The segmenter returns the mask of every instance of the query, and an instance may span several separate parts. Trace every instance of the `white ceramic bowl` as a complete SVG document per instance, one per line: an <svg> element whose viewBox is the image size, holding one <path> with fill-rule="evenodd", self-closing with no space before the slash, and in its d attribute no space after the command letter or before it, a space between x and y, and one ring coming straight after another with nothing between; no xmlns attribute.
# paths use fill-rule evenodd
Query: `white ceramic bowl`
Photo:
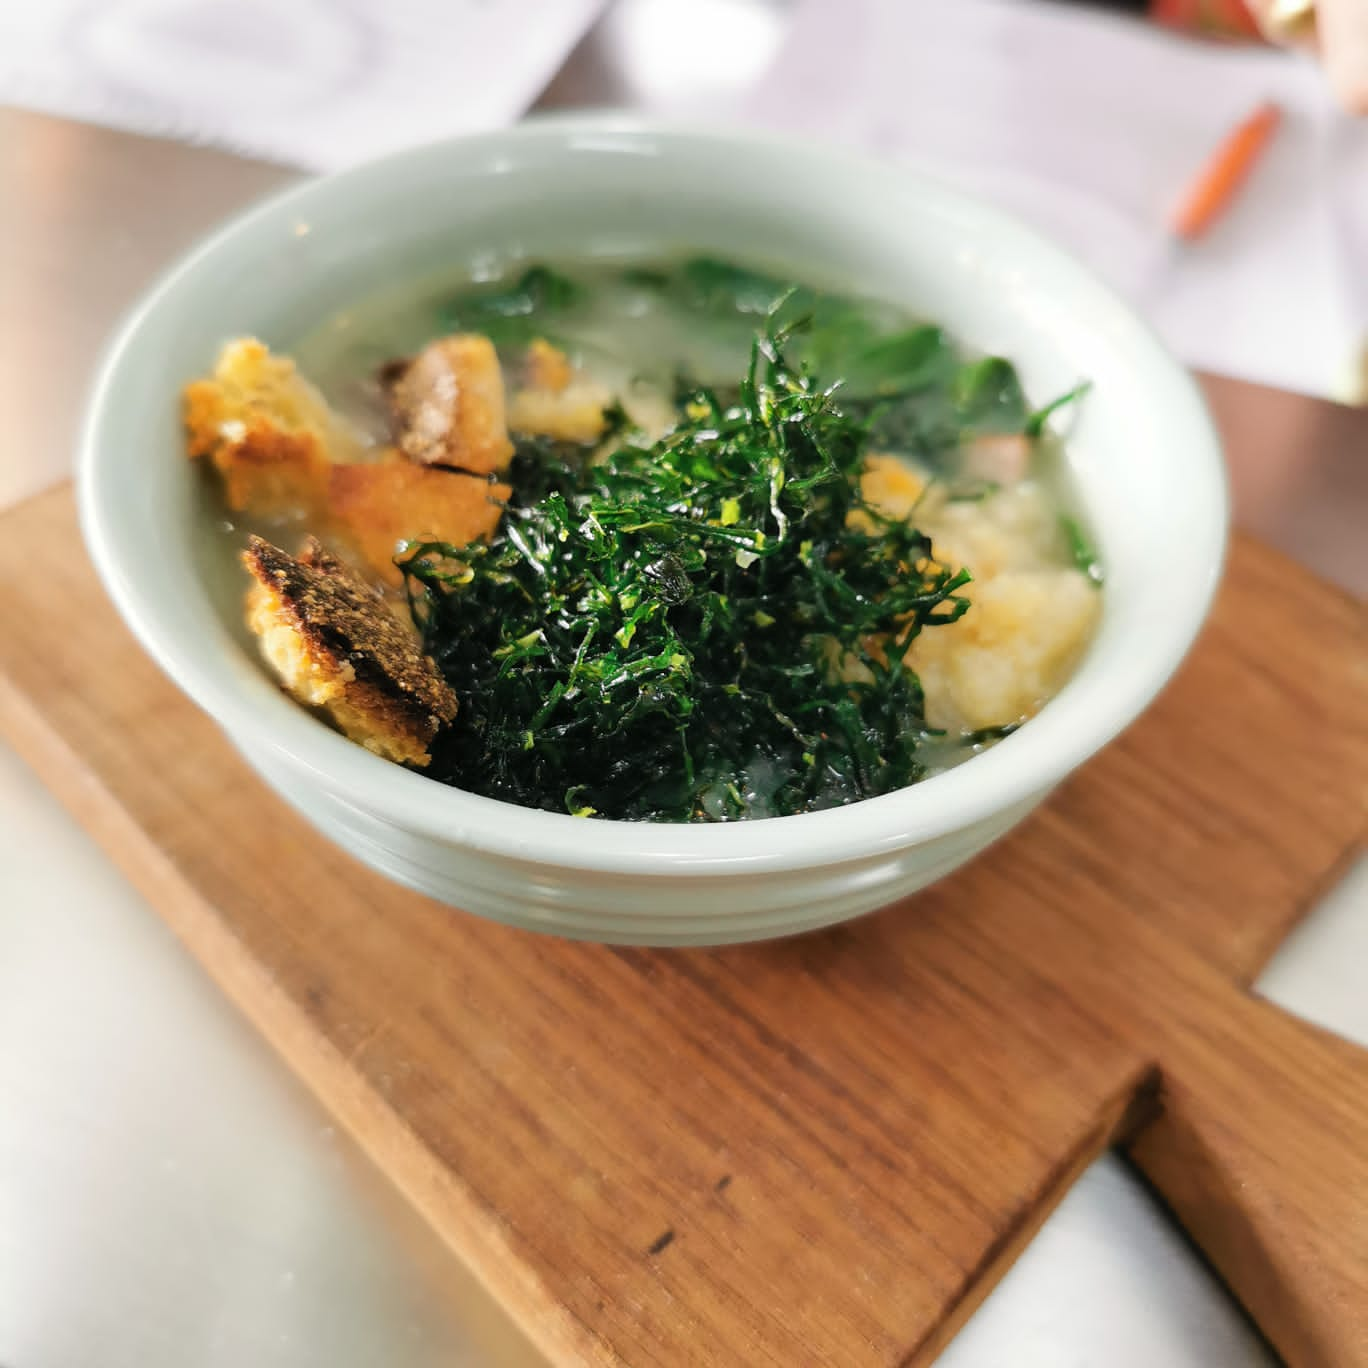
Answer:
<svg viewBox="0 0 1368 1368"><path fill-rule="evenodd" d="M1142 711L1177 666L1201 625L1221 568L1228 508L1218 443L1195 386L1131 312L1062 252L991 209L932 182L849 154L779 140L600 119L540 123L414 150L285 192L229 224L173 268L140 304L113 344L93 396L79 463L81 516L92 555L120 612L165 671L216 720L263 778L344 849L395 880L464 909L524 927L627 943L714 943L783 935L847 919L918 890L993 842ZM494 257L559 257L686 248L782 264L799 277L881 294L944 324L966 344L1012 357L1032 398L1052 396L1088 376L1095 385L1072 430L1068 455L1108 568L1104 618L1090 651L1065 689L1029 724L984 755L916 787L837 810L726 826L627 824L528 810L441 786L356 748L285 697L260 665L240 624L241 585L209 533L212 515L182 449L178 389L209 365L224 338L251 332L282 348L325 316L382 285Z"/></svg>

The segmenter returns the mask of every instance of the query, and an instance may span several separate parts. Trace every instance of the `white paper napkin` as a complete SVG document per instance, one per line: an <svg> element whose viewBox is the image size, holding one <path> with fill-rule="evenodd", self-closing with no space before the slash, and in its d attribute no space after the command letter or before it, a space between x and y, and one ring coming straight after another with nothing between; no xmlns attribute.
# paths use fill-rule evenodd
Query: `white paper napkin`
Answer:
<svg viewBox="0 0 1368 1368"><path fill-rule="evenodd" d="M1276 51L1203 44L1095 11L1014 0L807 0L771 72L746 105L749 119L876 148L958 183L1026 218L1068 246L1140 307L1179 355L1195 365L1312 393L1337 393L1362 344L1368 310L1368 122L1339 117L1314 66ZM1164 227L1173 202L1224 136L1267 97L1285 107L1285 122L1236 205L1196 244L1175 244Z"/></svg>
<svg viewBox="0 0 1368 1368"><path fill-rule="evenodd" d="M142 132L213 144L314 170L335 168L405 145L508 122L527 109L603 5L603 0L235 0L0 0L0 101Z"/></svg>

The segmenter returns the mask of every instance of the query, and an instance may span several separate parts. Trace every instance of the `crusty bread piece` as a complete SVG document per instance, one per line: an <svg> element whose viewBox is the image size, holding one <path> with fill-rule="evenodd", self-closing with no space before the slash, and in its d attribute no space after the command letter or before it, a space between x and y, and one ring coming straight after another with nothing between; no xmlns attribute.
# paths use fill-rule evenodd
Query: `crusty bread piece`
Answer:
<svg viewBox="0 0 1368 1368"><path fill-rule="evenodd" d="M613 397L604 387L588 379L572 365L563 351L540 337L530 344L517 371L518 383L508 400L508 424L511 431L528 436L543 436L553 440L588 445L597 442L604 434L607 424L607 409Z"/></svg>
<svg viewBox="0 0 1368 1368"><path fill-rule="evenodd" d="M357 459L363 450L360 440L328 405L319 392L299 374L291 358L274 355L255 338L239 338L224 345L211 376L187 385L184 392L188 455L209 458L223 479L225 502L231 510L271 518L312 516L325 500L329 463Z"/></svg>
<svg viewBox="0 0 1368 1368"><path fill-rule="evenodd" d="M564 351L539 336L529 344L521 369L521 381L524 386L559 394L570 385L575 375L575 371Z"/></svg>
<svg viewBox="0 0 1368 1368"><path fill-rule="evenodd" d="M495 349L489 339L477 334L457 334L435 340L388 379L388 393L400 450L411 460L421 464L447 466L477 474L491 474L505 469L512 457L513 449L508 437L503 376Z"/></svg>
<svg viewBox="0 0 1368 1368"><path fill-rule="evenodd" d="M607 428L607 408L612 398L606 390L590 381L577 380L559 392L530 388L518 390L509 401L509 424L512 431L529 436L544 436L552 440L587 445L600 441Z"/></svg>
<svg viewBox="0 0 1368 1368"><path fill-rule="evenodd" d="M309 537L298 559L254 535L241 558L254 580L246 601L247 624L259 639L263 655L296 700L323 710L348 738L386 759L422 767L430 762L429 746L441 728L456 717L457 697L419 647L414 634L400 622L377 591Z"/></svg>
<svg viewBox="0 0 1368 1368"><path fill-rule="evenodd" d="M492 536L511 491L509 485L493 483L484 478L444 469L401 463L334 466L329 472L327 506L333 529L352 546L370 570L394 587L402 583L402 575L393 561L400 540L437 540L460 546Z"/></svg>

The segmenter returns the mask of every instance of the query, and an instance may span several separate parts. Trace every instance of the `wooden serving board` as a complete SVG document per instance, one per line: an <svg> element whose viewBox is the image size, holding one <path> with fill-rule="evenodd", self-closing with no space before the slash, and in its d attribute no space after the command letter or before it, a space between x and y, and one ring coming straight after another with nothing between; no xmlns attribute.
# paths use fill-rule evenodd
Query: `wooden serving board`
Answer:
<svg viewBox="0 0 1368 1368"><path fill-rule="evenodd" d="M1250 995L1243 986L1362 843L1368 818L1368 649L1361 607L1264 547L1238 539L1214 620L1178 679L1148 716L987 856L916 899L851 925L788 942L704 952L611 949L506 931L395 888L339 853L261 786L214 726L157 673L114 615L80 549L69 490L58 489L0 517L0 729L110 850L213 975L557 1363L902 1366L931 1360L1083 1168L1108 1144L1122 1143L1283 1355L1293 1364L1368 1365L1368 1055Z"/></svg>

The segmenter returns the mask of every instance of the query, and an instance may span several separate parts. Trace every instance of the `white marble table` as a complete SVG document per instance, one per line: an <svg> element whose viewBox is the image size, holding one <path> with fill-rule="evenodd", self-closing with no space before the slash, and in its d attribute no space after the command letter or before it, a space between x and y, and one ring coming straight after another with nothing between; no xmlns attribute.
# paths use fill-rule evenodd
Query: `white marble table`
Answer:
<svg viewBox="0 0 1368 1368"><path fill-rule="evenodd" d="M5 1368L361 1365L520 1364L539 1361L518 1332L230 1008L144 903L13 755L0 746L0 1364ZM0 507L65 476L82 395L98 346L119 311L169 256L224 213L291 176L280 169L17 112L0 111L0 397L5 415ZM1109 1157L1088 1172L942 1359L953 1368L1244 1366L1273 1361L1257 1336L1128 1167ZM1363 473L1368 426L1312 402L1216 381L1211 394L1229 421L1279 429L1290 458L1236 473L1245 520L1325 572L1364 588L1368 550L1354 530L1368 519ZM1260 988L1352 1038L1368 1042L1368 869L1362 867L1279 956ZM584 46L552 89L560 103L632 91L606 73L621 33L607 25Z"/></svg>

